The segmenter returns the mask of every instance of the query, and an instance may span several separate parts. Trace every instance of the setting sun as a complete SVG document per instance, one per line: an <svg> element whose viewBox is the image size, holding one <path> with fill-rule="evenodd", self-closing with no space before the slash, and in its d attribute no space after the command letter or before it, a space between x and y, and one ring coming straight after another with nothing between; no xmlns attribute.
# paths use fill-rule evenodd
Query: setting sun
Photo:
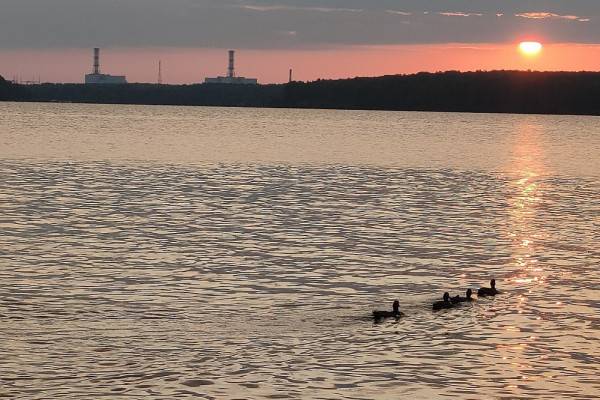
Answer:
<svg viewBox="0 0 600 400"><path fill-rule="evenodd" d="M519 50L524 54L530 56L534 56L539 54L542 50L543 46L541 43L537 42L521 42L519 45Z"/></svg>

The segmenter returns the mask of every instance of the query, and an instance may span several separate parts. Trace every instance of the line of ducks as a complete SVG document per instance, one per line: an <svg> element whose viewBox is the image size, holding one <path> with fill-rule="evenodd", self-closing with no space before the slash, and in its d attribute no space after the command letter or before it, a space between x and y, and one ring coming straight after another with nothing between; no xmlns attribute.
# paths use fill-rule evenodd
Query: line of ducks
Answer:
<svg viewBox="0 0 600 400"><path fill-rule="evenodd" d="M452 308L461 303L475 301L472 297L472 290L469 288L466 292L466 297L461 297L459 294L451 298L448 292L444 293L442 301L437 301L433 303L432 308L435 311ZM399 311L399 301L395 300L393 303L393 307L392 311L373 311L373 317L375 320L379 320L387 318L394 318L398 319L405 314ZM477 293L478 297L494 296L500 293L496 288L495 278L490 281L490 287L481 287Z"/></svg>

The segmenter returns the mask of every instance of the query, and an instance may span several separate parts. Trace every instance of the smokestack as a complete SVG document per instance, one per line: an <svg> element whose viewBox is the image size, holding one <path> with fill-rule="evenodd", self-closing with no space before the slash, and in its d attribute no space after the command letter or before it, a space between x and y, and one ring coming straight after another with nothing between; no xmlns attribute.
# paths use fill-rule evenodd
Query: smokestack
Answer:
<svg viewBox="0 0 600 400"><path fill-rule="evenodd" d="M233 50L229 50L229 58L228 77L231 78L235 77L235 51Z"/></svg>
<svg viewBox="0 0 600 400"><path fill-rule="evenodd" d="M93 73L96 74L100 74L100 49L98 48L94 48L94 62Z"/></svg>
<svg viewBox="0 0 600 400"><path fill-rule="evenodd" d="M162 77L162 62L163 61L159 60L158 67L158 84L161 85L162 85L163 82Z"/></svg>
<svg viewBox="0 0 600 400"><path fill-rule="evenodd" d="M289 83L293 82L293 69L290 69L289 72Z"/></svg>

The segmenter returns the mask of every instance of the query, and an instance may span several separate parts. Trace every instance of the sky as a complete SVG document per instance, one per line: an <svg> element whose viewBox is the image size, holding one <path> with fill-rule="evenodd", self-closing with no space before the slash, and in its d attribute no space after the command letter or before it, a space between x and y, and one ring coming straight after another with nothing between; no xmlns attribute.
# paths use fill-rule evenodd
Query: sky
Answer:
<svg viewBox="0 0 600 400"><path fill-rule="evenodd" d="M197 0L1 0L0 17L0 74L9 79L35 80L58 82L82 82L84 74L91 71L92 47L102 47L102 69L105 73L126 74L130 82L156 82L158 73L158 59L162 60L164 81L168 83L199 83L207 76L223 75L226 71L227 49L237 49L237 74L255 78L265 83L287 81L289 68L293 68L295 79L306 80L447 70L525 69L540 70L600 70L600 0ZM525 57L515 49L522 40L536 40L545 44L544 52L537 57Z"/></svg>

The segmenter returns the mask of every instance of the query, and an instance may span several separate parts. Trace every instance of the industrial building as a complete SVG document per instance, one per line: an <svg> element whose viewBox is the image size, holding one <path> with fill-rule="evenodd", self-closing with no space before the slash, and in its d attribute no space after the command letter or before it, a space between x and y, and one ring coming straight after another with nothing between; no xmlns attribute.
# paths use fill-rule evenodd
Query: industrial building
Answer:
<svg viewBox="0 0 600 400"><path fill-rule="evenodd" d="M240 77L236 76L235 71L235 51L230 49L229 54L229 64L228 71L226 76L221 76L214 78L206 78L204 83L211 84L235 84L256 85L258 84L258 80L254 78L250 78Z"/></svg>
<svg viewBox="0 0 600 400"><path fill-rule="evenodd" d="M94 48L94 56L93 73L85 75L85 84L127 84L126 76L117 76L100 73L100 48Z"/></svg>

